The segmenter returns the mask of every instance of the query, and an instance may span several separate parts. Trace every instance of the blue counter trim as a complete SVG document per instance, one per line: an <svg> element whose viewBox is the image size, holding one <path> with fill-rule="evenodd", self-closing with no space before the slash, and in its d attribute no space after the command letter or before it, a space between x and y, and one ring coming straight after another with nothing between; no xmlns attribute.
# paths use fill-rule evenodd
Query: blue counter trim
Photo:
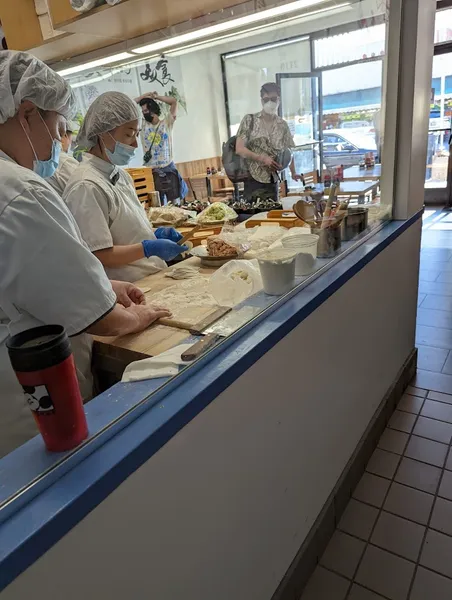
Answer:
<svg viewBox="0 0 452 600"><path fill-rule="evenodd" d="M272 312L263 316L257 328L254 322L242 331L242 335L227 340L208 355L209 369L205 369L206 361L201 361L158 390L164 381L157 380L132 384L121 384L101 395L96 401L113 402L120 396L131 406L148 395L149 399L112 426L107 436L93 442L96 446L88 444L55 468L40 482L33 487L33 496L14 499L6 520L0 525L0 591L36 560L117 487L245 371L405 231L421 218L422 211L406 221L393 221L321 276ZM37 440L32 440L19 451L26 453L36 451ZM43 468L50 467L55 460L54 455L43 459ZM20 468L17 451L10 456L15 458L16 469ZM96 408L93 404L91 417L96 420Z"/></svg>

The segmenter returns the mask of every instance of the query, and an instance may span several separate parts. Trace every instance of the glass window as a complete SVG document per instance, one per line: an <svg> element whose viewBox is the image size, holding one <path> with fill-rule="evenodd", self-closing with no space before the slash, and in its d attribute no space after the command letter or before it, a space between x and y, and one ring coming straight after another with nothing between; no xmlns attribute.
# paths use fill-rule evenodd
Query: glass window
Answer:
<svg viewBox="0 0 452 600"><path fill-rule="evenodd" d="M209 14L209 22L223 25L203 36L205 18L177 26L188 37L180 38L170 29L159 33L157 50L132 54L139 41L127 41L132 58L109 67L86 68L64 74L76 92L79 109L77 119L81 125L93 102L106 92L118 91L141 103L144 120L138 136L138 150L128 167L132 180L120 172L121 182L114 185L102 174L108 171L117 133L115 127L96 140L94 150L77 147L76 154L83 164L74 170L63 195L79 224L81 233L89 243L93 230L106 231L115 246L136 244L162 226L173 226L184 236L191 236L189 253L168 263L140 261L141 276L127 270L127 278L143 289L148 302L169 308L174 320L157 323L144 332L124 338L96 338L93 366L100 391L105 390L120 380L127 365L137 359L153 356L195 340L187 329L195 329L223 311L228 320L219 331L223 336L216 344L225 344L234 331L260 318L293 295L392 216L392 197L381 197L381 182L385 175L384 155L385 71L389 2L380 0L311 0L304 2L279 2L278 9L254 10L246 2L241 10ZM79 216L77 206L88 197L76 196L87 177L105 178L105 194L101 185L90 201L101 209ZM441 103L440 118L448 117L447 92L452 73L438 67L435 97ZM96 412L98 423L104 400L97 397L86 408ZM112 207L133 206L122 224ZM131 408L129 402L114 405L116 419ZM142 397L158 389L162 381L151 382ZM87 168L79 186L71 186L71 181ZM108 129L109 111L102 115ZM180 366L180 375L191 365Z"/></svg>
<svg viewBox="0 0 452 600"><path fill-rule="evenodd" d="M451 138L452 94L452 53L434 56L433 64L431 100L427 154L427 160L425 188L447 188L447 183L449 156L449 146ZM443 14L450 11L443 11L437 14Z"/></svg>

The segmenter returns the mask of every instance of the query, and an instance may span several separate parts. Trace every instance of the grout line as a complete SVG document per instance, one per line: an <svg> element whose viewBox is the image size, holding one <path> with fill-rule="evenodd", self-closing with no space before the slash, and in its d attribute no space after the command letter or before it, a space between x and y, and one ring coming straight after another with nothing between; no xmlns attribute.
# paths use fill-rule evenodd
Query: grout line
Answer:
<svg viewBox="0 0 452 600"><path fill-rule="evenodd" d="M371 540L378 522L379 522L383 509L388 497L391 488L400 467L404 455L400 455L398 463L396 468L391 479L391 482L386 493L374 524L359 562L354 574L353 581L354 583L360 567L362 563L363 558L367 551ZM428 390L426 395L423 399L421 407L419 412L417 415L410 434L405 448L407 448L413 434L412 433L416 425L419 418L421 412L425 404L428 394ZM415 567L412 580L410 583L409 591L410 591L414 581L414 575L417 570ZM387 549L382 549L385 551Z"/></svg>
<svg viewBox="0 0 452 600"><path fill-rule="evenodd" d="M443 480L445 471L445 466L449 453L451 450L451 443L449 443L449 449L446 455L446 459L443 466L441 475L438 481L434 498L427 522L427 524L421 544L416 565L408 595L407 600L410 600L416 576L419 569L420 562L424 549L427 536L430 529L430 525L434 510L435 509L441 484Z"/></svg>
<svg viewBox="0 0 452 600"><path fill-rule="evenodd" d="M441 372L443 374L448 374L450 375L452 373L444 373L444 369L449 359L451 354L451 350L450 349L447 355L444 363L442 367Z"/></svg>

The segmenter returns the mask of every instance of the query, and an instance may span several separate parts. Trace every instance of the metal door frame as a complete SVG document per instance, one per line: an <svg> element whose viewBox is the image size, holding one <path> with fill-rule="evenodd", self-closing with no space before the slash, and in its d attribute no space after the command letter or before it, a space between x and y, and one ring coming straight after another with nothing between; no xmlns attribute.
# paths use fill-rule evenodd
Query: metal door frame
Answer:
<svg viewBox="0 0 452 600"><path fill-rule="evenodd" d="M318 135L319 149L319 155L320 163L319 167L320 175L322 175L323 169L323 110L322 79L322 75L321 71L317 71L313 72L289 73L276 73L276 82L281 90L281 104L279 108L279 116L282 117L282 88L281 83L283 79L306 78L311 78L311 93L312 111L315 115L315 110L318 109ZM318 107L315 106L315 97L318 96ZM315 86L315 80L317 80L317 89ZM313 146L313 155L315 150Z"/></svg>

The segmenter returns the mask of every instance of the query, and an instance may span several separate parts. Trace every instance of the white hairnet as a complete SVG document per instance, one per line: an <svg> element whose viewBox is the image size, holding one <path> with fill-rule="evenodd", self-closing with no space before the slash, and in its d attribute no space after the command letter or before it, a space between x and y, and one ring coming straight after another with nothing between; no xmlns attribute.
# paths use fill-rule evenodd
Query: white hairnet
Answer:
<svg viewBox="0 0 452 600"><path fill-rule="evenodd" d="M100 95L90 106L84 119L83 124L77 137L77 147L86 150L90 149L96 145L99 135L110 131L126 123L137 120L141 123L142 113L139 105L125 94L120 92L107 92Z"/></svg>
<svg viewBox="0 0 452 600"><path fill-rule="evenodd" d="M61 114L68 119L74 116L76 111L75 97L69 85L63 78L37 58L26 52L0 51L0 124L4 123L18 112L19 106L24 100L28 100L42 110L55 111Z"/></svg>

